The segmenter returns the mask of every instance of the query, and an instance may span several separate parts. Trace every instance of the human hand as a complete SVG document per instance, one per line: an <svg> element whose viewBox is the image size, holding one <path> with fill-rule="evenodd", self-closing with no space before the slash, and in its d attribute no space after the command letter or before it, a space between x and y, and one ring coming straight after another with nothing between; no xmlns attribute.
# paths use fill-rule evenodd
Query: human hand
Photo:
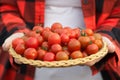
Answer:
<svg viewBox="0 0 120 80"><path fill-rule="evenodd" d="M108 53L113 53L115 51L115 47L113 43L106 37L103 36L102 39L105 43L106 42L108 49ZM100 61L103 57L101 57L99 58L94 60L90 62L88 62L84 65L91 66Z"/></svg>
<svg viewBox="0 0 120 80"><path fill-rule="evenodd" d="M25 33L15 33L13 34L5 40L2 46L2 47L4 51L8 51L8 48L9 50L11 43L12 45L12 40L16 39L14 38L19 38L25 35L23 34Z"/></svg>

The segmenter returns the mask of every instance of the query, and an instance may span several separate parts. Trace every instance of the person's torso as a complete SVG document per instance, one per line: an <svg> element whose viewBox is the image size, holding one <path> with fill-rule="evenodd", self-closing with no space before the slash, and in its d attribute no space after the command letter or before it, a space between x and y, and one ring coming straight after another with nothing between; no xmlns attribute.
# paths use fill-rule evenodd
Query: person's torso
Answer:
<svg viewBox="0 0 120 80"><path fill-rule="evenodd" d="M81 4L81 0L46 0L45 13L45 21L44 19L45 25L46 27L50 27L53 23L58 22L62 24L64 26L62 27L67 26L68 26L72 28L78 27L81 28L85 28L85 26L83 16L82 8ZM40 77L43 80L74 80L74 79L78 80L82 79L83 80L102 80L101 74L100 73L96 74L98 75L92 76L92 72L90 68L91 67L85 66L74 66L74 67L58 68L40 68L40 69L38 68L36 69L35 80L39 80Z"/></svg>

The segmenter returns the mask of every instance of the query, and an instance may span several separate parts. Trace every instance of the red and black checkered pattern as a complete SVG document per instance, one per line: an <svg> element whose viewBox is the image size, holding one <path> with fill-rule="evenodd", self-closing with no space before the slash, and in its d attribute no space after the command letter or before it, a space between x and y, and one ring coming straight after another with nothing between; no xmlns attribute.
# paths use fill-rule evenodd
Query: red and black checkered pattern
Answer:
<svg viewBox="0 0 120 80"><path fill-rule="evenodd" d="M119 80L120 78L120 54L119 56L120 48L119 50L120 45L118 41L116 40L120 40L119 35L115 36L117 35L114 36L115 38L111 38L111 36L113 37L114 33L116 34L120 34L120 0L82 0L82 8L84 16L84 20L87 28L90 28L96 31L100 32L105 36L109 37L111 41L113 41L114 44L116 44L116 50L115 54L105 57L102 62L99 63L92 67L94 74L96 70L96 67L98 70L102 70L102 73L106 73L102 76L106 79L104 80L108 80L109 79L105 76L108 75L110 79L109 80ZM45 0L0 0L0 42L2 46L2 44L6 38L18 29L31 28L35 25L40 24L44 24L44 16L45 4ZM33 80L34 78L34 69L32 66L24 65L18 65L18 69L16 69L13 60L12 60L7 52L2 51L0 54L0 80ZM115 32L116 30L117 28L117 32Z"/></svg>

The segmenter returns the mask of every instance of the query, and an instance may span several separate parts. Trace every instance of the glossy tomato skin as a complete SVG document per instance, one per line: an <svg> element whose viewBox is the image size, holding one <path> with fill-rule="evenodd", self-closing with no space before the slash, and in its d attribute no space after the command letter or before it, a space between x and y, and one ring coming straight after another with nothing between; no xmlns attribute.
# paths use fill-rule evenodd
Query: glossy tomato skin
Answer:
<svg viewBox="0 0 120 80"><path fill-rule="evenodd" d="M76 39L70 39L69 44L68 42L68 47L69 51L74 52L72 51L80 50L81 46L80 42Z"/></svg>
<svg viewBox="0 0 120 80"><path fill-rule="evenodd" d="M17 53L22 55L24 52L26 48L24 44L18 44L15 49L16 53Z"/></svg>
<svg viewBox="0 0 120 80"><path fill-rule="evenodd" d="M57 61L64 60L68 60L69 58L69 57L66 52L62 51L58 52L57 51L55 58Z"/></svg>
<svg viewBox="0 0 120 80"><path fill-rule="evenodd" d="M47 51L50 49L50 46L49 46L47 41L44 41L41 46L41 48Z"/></svg>
<svg viewBox="0 0 120 80"><path fill-rule="evenodd" d="M12 47L15 49L18 44L25 44L24 40L21 38L17 38L13 40L12 43Z"/></svg>
<svg viewBox="0 0 120 80"><path fill-rule="evenodd" d="M40 48L40 49L37 50L38 54L37 60L38 59L39 60L43 60L44 57L46 53L46 51Z"/></svg>
<svg viewBox="0 0 120 80"><path fill-rule="evenodd" d="M98 47L100 50L103 46L103 44L102 40L98 39L96 39L94 43L98 46Z"/></svg>
<svg viewBox="0 0 120 80"><path fill-rule="evenodd" d="M69 36L70 39L74 38L78 38L76 36L76 32L73 30L71 30Z"/></svg>
<svg viewBox="0 0 120 80"><path fill-rule="evenodd" d="M88 36L93 36L94 33L92 29L88 28L87 29L86 27L85 32Z"/></svg>
<svg viewBox="0 0 120 80"><path fill-rule="evenodd" d="M38 40L39 46L41 46L41 44L42 44L44 40L42 36L41 35L35 38L39 39Z"/></svg>
<svg viewBox="0 0 120 80"><path fill-rule="evenodd" d="M53 31L53 32L57 29L62 29L62 24L57 22L55 23L53 23L51 27L51 31Z"/></svg>
<svg viewBox="0 0 120 80"><path fill-rule="evenodd" d="M38 33L35 32L37 31L30 31L30 32L26 34L26 36L31 37L37 37L41 35Z"/></svg>
<svg viewBox="0 0 120 80"><path fill-rule="evenodd" d="M91 40L90 39L88 36L80 36L78 39L78 40L81 44L81 48L84 49L88 46Z"/></svg>
<svg viewBox="0 0 120 80"><path fill-rule="evenodd" d="M83 58L84 57L83 53L79 50L77 51L72 52L70 56L72 59Z"/></svg>
<svg viewBox="0 0 120 80"><path fill-rule="evenodd" d="M58 33L54 33L50 35L49 34L48 41L48 45L59 44L61 44L61 38L59 34Z"/></svg>
<svg viewBox="0 0 120 80"><path fill-rule="evenodd" d="M96 39L95 38L94 36L89 36L90 40L94 43Z"/></svg>
<svg viewBox="0 0 120 80"><path fill-rule="evenodd" d="M44 56L43 60L46 61L54 61L55 59L55 54L51 52L47 52Z"/></svg>
<svg viewBox="0 0 120 80"><path fill-rule="evenodd" d="M61 34L60 38L61 36L61 40L62 44L68 44L68 43L70 39L68 35L64 33L62 34Z"/></svg>
<svg viewBox="0 0 120 80"><path fill-rule="evenodd" d="M102 35L99 33L94 33L94 35L92 35L96 38L94 39L98 39L102 40Z"/></svg>
<svg viewBox="0 0 120 80"><path fill-rule="evenodd" d="M52 32L50 31L44 30L42 34L43 39L46 41L48 41L48 38L51 33L52 35Z"/></svg>
<svg viewBox="0 0 120 80"><path fill-rule="evenodd" d="M29 37L25 42L26 47L29 48L36 48L37 49L39 45L38 39L35 37Z"/></svg>
<svg viewBox="0 0 120 80"><path fill-rule="evenodd" d="M79 37L81 33L80 34L80 29L78 28L74 28L73 30L76 34L76 38L78 38Z"/></svg>
<svg viewBox="0 0 120 80"><path fill-rule="evenodd" d="M38 54L36 50L37 49L31 48L27 48L24 52L24 57L26 57L28 59L33 59L33 60L37 58Z"/></svg>
<svg viewBox="0 0 120 80"><path fill-rule="evenodd" d="M41 34L43 31L44 30L43 27L39 26L34 26L32 30L36 32Z"/></svg>
<svg viewBox="0 0 120 80"><path fill-rule="evenodd" d="M97 45L93 43L89 45L88 45L86 49L87 54L89 55L97 53L99 49Z"/></svg>
<svg viewBox="0 0 120 80"><path fill-rule="evenodd" d="M53 44L51 47L51 52L55 53L55 54L60 51L62 51L62 46L59 44Z"/></svg>

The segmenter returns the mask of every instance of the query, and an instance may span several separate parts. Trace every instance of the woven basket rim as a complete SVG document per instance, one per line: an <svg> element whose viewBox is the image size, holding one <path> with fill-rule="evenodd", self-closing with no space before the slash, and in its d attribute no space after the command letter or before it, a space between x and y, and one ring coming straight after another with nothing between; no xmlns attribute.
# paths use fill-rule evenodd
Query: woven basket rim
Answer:
<svg viewBox="0 0 120 80"><path fill-rule="evenodd" d="M55 61L50 62L48 61L35 60L29 59L26 58L21 56L22 55L17 54L12 47L12 45L9 50L9 53L13 58L18 59L16 60L23 64L26 64L31 65L35 67L50 67L48 68L53 67L66 67L78 65L85 65L83 64L88 63L92 61L103 57L107 54L108 50L107 45L104 41L103 43L103 47L96 53L89 56L83 58L71 59L69 60Z"/></svg>

